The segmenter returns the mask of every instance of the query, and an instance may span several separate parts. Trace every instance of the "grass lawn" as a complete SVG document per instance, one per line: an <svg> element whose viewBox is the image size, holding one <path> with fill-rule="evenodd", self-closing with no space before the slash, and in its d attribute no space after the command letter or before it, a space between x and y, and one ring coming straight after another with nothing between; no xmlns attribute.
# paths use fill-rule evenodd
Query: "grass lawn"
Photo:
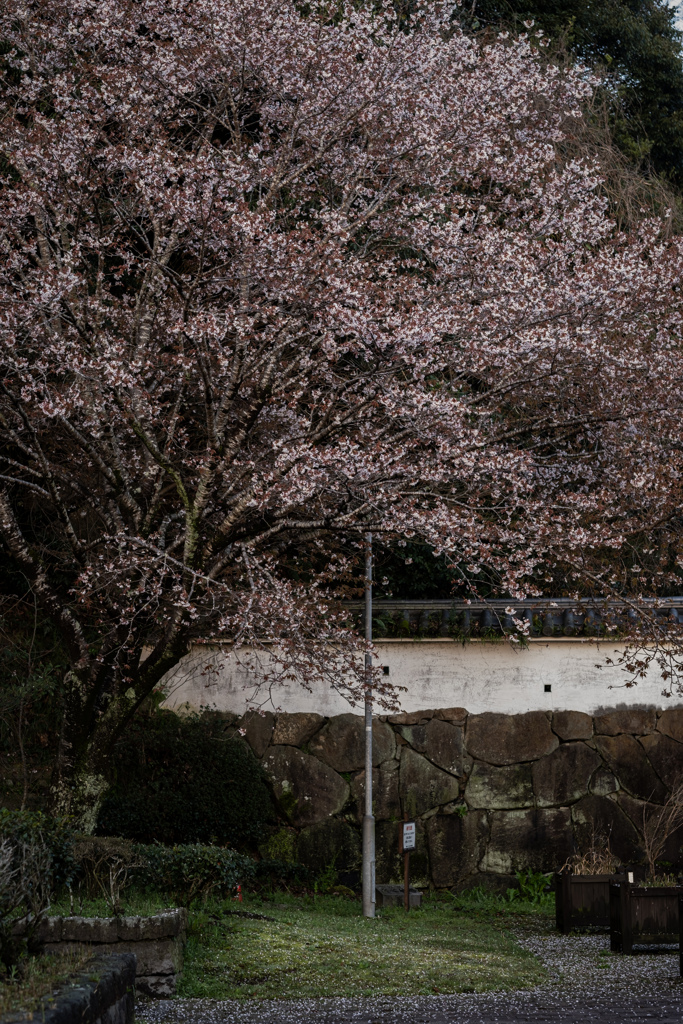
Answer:
<svg viewBox="0 0 683 1024"><path fill-rule="evenodd" d="M232 999L342 996L401 995L488 991L530 987L544 979L544 970L533 956L519 947L507 929L519 913L532 908L487 897L459 900L449 897L425 897L422 910L383 909L374 920L363 920L359 900L338 896L293 896L279 893L269 898L246 895L243 904L226 902L192 914L179 996ZM262 917L238 916L235 911L251 913Z"/></svg>

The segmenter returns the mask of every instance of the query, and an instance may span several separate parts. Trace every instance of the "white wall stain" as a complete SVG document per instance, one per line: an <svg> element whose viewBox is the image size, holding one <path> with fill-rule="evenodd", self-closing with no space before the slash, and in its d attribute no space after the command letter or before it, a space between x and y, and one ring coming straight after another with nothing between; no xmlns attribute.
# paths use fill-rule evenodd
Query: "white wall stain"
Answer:
<svg viewBox="0 0 683 1024"><path fill-rule="evenodd" d="M629 677L617 667L606 665L606 657L616 658L613 643L598 644L578 641L532 642L527 649L514 649L504 643L459 643L438 641L377 641L378 663L389 667L389 681L407 690L399 695L402 710L411 711L433 708L462 707L471 713L492 712L513 714L533 710L576 710L592 714L608 708L647 705L661 707L683 706L683 694L663 697L664 684L655 668L633 688L624 687ZM260 655L260 667L246 665L244 655L238 661L229 649L199 644L164 681L167 694L165 705L171 709L208 707L240 714L252 706L287 712L315 712L328 716L350 711L347 700L327 683L310 691L290 680L268 691L261 681L268 668L268 658Z"/></svg>

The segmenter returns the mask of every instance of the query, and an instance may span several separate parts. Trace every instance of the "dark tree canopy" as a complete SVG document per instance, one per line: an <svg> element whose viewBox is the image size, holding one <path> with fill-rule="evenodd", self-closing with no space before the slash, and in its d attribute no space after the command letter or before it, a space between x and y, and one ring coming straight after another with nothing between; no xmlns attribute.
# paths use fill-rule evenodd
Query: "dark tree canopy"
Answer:
<svg viewBox="0 0 683 1024"><path fill-rule="evenodd" d="M681 47L682 33L675 27L676 11L664 0L498 0L477 0L474 6L465 5L474 28L503 24L517 31L524 31L524 21L533 20L535 25L556 42L562 40L570 51L590 65L606 70L606 86L611 95L614 136L621 149L632 159L667 177L679 186L683 185L683 63Z"/></svg>

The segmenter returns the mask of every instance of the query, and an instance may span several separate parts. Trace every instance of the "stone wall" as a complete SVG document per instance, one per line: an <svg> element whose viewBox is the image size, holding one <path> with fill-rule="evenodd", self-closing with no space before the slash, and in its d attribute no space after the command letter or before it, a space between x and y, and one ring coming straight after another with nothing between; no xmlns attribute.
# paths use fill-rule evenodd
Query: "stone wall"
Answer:
<svg viewBox="0 0 683 1024"><path fill-rule="evenodd" d="M136 989L142 994L155 997L166 997L175 994L177 977L182 969L184 943L186 938L187 912L183 908L164 911L149 917L132 916L115 918L49 917L43 922L37 936L46 952L73 950L91 946L96 953L133 952L137 960Z"/></svg>
<svg viewBox="0 0 683 1024"><path fill-rule="evenodd" d="M69 982L58 992L43 999L38 1009L32 1013L10 1013L0 1018L0 1024L15 1024L19 1020L36 1024L134 1024L136 956L129 954L119 953L95 957L87 963L78 976Z"/></svg>
<svg viewBox="0 0 683 1024"><path fill-rule="evenodd" d="M401 878L397 823L405 813L417 820L417 850L412 856L412 882L439 888L480 884L507 886L517 869L548 870L558 869L574 851L588 847L595 829L609 834L612 851L624 862L636 862L643 858L638 828L648 804L664 802L676 781L683 778L683 709L660 710L645 707L614 710L593 716L576 711L468 714L462 707L413 712L374 720L373 786L377 844L377 882L398 882ZM226 716L227 731L243 735L269 774L283 825L262 848L263 855L300 860L318 874L334 864L341 881L351 885L358 880L361 851L360 827L364 797L364 734L362 717L346 713L328 718L312 713L275 714L249 712L241 718ZM680 868L683 831L670 839L662 858Z"/></svg>

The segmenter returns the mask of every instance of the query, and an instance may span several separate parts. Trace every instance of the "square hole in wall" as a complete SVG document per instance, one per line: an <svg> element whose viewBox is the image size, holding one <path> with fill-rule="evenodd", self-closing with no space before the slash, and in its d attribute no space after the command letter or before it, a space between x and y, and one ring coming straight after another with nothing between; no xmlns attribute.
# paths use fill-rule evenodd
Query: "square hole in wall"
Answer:
<svg viewBox="0 0 683 1024"><path fill-rule="evenodd" d="M382 666L382 669L383 675L387 676L390 674L390 670L389 666Z"/></svg>
<svg viewBox="0 0 683 1024"><path fill-rule="evenodd" d="M544 684L544 692L548 693L551 692L551 684Z"/></svg>

